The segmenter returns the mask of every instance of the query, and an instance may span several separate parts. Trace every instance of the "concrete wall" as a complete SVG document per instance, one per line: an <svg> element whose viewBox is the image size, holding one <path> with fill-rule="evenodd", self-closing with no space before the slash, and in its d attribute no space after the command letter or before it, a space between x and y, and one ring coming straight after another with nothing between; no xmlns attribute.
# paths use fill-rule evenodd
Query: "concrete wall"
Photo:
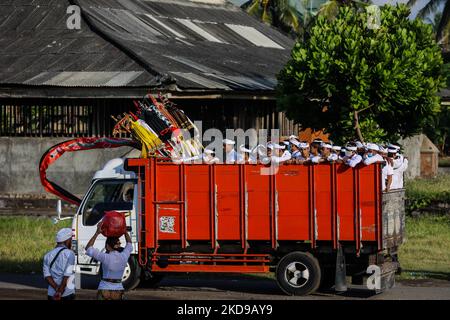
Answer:
<svg viewBox="0 0 450 320"><path fill-rule="evenodd" d="M5 197L20 197L23 195L34 198L55 198L46 192L40 183L39 172L39 162L43 153L48 150L51 146L63 141L68 140L67 138L0 138L0 196ZM114 149L105 149L91 150L76 152L67 152L50 167L47 173L48 178L73 193L80 196L84 194L88 187L93 174L102 167L110 159L123 156L130 152L132 148L124 147Z"/></svg>
<svg viewBox="0 0 450 320"><path fill-rule="evenodd" d="M420 152L423 140L423 135L419 134L399 141L403 148L403 153L408 159L408 168L405 174L405 179L412 179L420 176L421 172L421 159Z"/></svg>

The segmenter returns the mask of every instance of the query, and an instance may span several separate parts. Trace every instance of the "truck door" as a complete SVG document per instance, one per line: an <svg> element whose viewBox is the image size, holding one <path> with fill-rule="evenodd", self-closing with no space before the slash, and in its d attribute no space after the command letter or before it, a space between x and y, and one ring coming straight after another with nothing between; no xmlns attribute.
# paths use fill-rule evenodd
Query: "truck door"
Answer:
<svg viewBox="0 0 450 320"><path fill-rule="evenodd" d="M102 179L94 182L84 198L77 217L77 250L78 264L98 264L87 256L85 248L88 242L94 234L96 230L98 222L102 219L106 211L116 211L125 213L127 225L132 231L130 234L134 243L136 236L136 221L133 200L136 195L136 180L116 179ZM104 251L104 248L106 239L103 235L99 235L94 246L100 250ZM120 240L123 247L125 244L125 239L123 236Z"/></svg>

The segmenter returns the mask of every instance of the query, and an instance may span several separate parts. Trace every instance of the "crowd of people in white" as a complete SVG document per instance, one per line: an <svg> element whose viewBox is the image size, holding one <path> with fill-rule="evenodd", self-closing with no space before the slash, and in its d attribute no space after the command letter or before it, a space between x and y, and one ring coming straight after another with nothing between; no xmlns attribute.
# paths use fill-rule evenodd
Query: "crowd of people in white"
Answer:
<svg viewBox="0 0 450 320"><path fill-rule="evenodd" d="M387 144L383 145L372 143L361 143L360 141L350 142L343 147L317 139L310 143L304 141L300 141L297 136L292 135L288 139L284 140L279 143L269 142L265 145L258 145L250 149L242 145L236 151L235 146L235 141L228 139L223 139L223 161L216 157L213 150L206 148L201 156L195 157L185 158L179 161L187 163L200 159L205 163L209 164L218 163L224 163L231 164L235 163L264 164L304 164L309 163L313 164L326 163L342 163L351 167L354 167L361 163L365 165L369 165L378 162L382 164L382 189L386 192L390 190L403 188L403 176L408 166L408 159L401 154L399 146L392 144Z"/></svg>

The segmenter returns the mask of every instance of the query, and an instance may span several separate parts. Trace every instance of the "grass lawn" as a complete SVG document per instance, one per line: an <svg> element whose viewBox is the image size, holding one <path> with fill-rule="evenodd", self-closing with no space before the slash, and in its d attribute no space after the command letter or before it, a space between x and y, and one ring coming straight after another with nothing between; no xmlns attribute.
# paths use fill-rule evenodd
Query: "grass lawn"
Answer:
<svg viewBox="0 0 450 320"><path fill-rule="evenodd" d="M407 240L400 248L399 255L399 259L403 269L400 279L431 278L444 279L450 281L450 215L445 215L437 216L427 215L414 218L408 216L406 220Z"/></svg>
<svg viewBox="0 0 450 320"><path fill-rule="evenodd" d="M407 180L406 187L406 193L408 200L408 210L411 211L418 209L424 208L428 206L433 203L437 202L450 203L450 174L442 174L432 179L422 179L420 178L408 181Z"/></svg>
<svg viewBox="0 0 450 320"><path fill-rule="evenodd" d="M58 230L63 227L69 227L71 223L70 220L61 222L54 226L50 218L18 217L0 217L0 272L26 273L35 272L42 272L42 260L45 253L55 246L55 235Z"/></svg>

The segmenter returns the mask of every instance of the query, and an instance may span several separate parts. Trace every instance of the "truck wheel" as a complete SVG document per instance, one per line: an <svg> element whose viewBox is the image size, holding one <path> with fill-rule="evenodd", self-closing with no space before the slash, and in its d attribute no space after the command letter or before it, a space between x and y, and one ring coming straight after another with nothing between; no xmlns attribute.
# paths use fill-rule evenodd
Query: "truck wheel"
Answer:
<svg viewBox="0 0 450 320"><path fill-rule="evenodd" d="M316 258L309 253L299 252L292 252L283 257L279 262L277 266L276 273L277 282L282 291L289 295L307 295L317 290L320 284L321 276L320 266Z"/></svg>
<svg viewBox="0 0 450 320"><path fill-rule="evenodd" d="M136 259L136 258L131 256L129 259L122 278L122 284L125 290L132 290L138 286L140 282L141 276L141 268Z"/></svg>

